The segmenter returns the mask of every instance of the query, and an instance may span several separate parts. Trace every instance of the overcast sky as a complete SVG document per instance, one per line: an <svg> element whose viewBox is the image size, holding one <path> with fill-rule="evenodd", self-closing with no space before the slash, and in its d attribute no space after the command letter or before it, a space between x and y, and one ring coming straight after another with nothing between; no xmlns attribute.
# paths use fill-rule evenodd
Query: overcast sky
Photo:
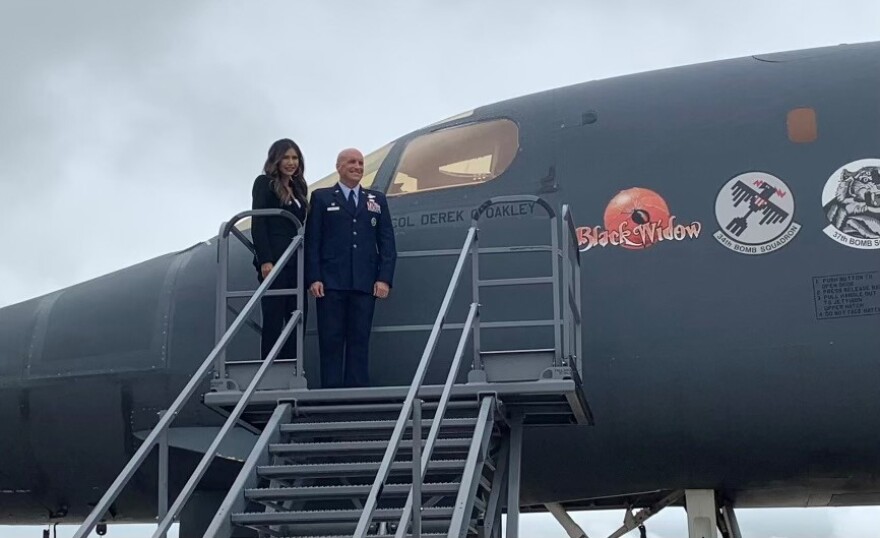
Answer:
<svg viewBox="0 0 880 538"><path fill-rule="evenodd" d="M152 2L3 0L0 5L0 204L2 256L0 260L0 306L31 298L209 238L222 220L249 205L251 184L273 139L292 136L304 149L309 182L330 173L336 151L349 145L370 151L415 128L489 102L573 83L660 68L774 51L880 40L880 3L869 1L747 0L725 3L690 0L416 1L156 1ZM865 509L813 510L746 511L740 518L747 537L845 538L876 531L877 511ZM671 511L650 527L653 537L683 536L684 514ZM524 517L524 536L563 537L563 533L545 516ZM620 513L579 517L596 536L608 535L619 523ZM38 528L1 529L2 537L37 536ZM116 537L148 536L145 530L112 530Z"/></svg>

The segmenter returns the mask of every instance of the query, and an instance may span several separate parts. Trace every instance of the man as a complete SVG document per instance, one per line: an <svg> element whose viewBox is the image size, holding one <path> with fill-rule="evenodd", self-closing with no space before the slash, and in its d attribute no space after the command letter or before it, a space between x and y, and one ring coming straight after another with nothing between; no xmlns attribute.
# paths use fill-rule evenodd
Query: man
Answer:
<svg viewBox="0 0 880 538"><path fill-rule="evenodd" d="M369 382L368 347L376 298L384 299L389 295L397 256L393 229L386 198L381 192L360 188L364 170L364 158L359 150L351 148L339 153L336 165L340 180L336 186L315 190L312 195L305 233L305 279L311 293L316 299L322 388L367 386Z"/></svg>

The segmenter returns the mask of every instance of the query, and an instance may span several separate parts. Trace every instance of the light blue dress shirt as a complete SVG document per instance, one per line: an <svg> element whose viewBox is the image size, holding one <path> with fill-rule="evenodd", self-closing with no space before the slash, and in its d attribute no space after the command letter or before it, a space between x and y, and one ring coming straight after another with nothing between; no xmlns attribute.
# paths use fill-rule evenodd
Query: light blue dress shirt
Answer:
<svg viewBox="0 0 880 538"><path fill-rule="evenodd" d="M356 185L355 189L351 189L342 183L338 181L338 185L342 191L345 199L347 200L349 196L349 192L353 190L354 192L354 204L356 208L359 200L360 189L360 185Z"/></svg>

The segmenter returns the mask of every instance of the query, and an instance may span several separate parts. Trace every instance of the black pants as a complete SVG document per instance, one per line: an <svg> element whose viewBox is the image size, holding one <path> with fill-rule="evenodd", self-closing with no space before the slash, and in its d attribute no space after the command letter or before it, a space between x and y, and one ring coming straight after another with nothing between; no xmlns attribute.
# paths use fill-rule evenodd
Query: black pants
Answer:
<svg viewBox="0 0 880 538"><path fill-rule="evenodd" d="M368 362L369 342L376 298L372 295L358 291L325 290L325 296L316 300L319 343L321 364L321 379L323 388L353 387L369 386L369 369Z"/></svg>
<svg viewBox="0 0 880 538"><path fill-rule="evenodd" d="M297 299L295 295L284 296L266 297L261 298L262 322L261 351L261 359L266 359L278 339L285 325L297 307ZM294 259L290 264L286 265L273 282L269 289L296 289L296 265ZM276 359L296 359L297 334L295 329L284 345ZM305 316L307 308L307 300L304 299L303 308L303 327L305 327ZM258 275L258 280L261 284L263 280L261 275Z"/></svg>

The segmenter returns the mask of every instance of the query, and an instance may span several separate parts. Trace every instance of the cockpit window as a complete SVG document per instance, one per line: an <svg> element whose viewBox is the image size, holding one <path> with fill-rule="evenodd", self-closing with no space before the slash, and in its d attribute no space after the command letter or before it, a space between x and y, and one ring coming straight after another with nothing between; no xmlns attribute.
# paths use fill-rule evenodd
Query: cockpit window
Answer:
<svg viewBox="0 0 880 538"><path fill-rule="evenodd" d="M500 175L509 167L519 148L518 126L506 118L451 127L420 136L409 143L403 153L387 192L388 196L397 196L419 192L478 184L494 179Z"/></svg>
<svg viewBox="0 0 880 538"><path fill-rule="evenodd" d="M360 184L362 187L369 188L373 183L377 173L381 165L394 143L390 143L364 157L364 174ZM335 172L318 181L309 185L310 192L318 188L330 187L339 181L338 173Z"/></svg>

